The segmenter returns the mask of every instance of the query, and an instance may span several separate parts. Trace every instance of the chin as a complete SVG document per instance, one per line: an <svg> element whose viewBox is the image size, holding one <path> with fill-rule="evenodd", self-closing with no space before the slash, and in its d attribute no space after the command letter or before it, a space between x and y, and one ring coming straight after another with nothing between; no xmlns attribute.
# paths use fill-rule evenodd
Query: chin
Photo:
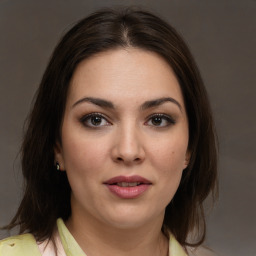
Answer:
<svg viewBox="0 0 256 256"><path fill-rule="evenodd" d="M146 225L150 225L159 220L163 221L164 212L163 214L155 213L149 214L149 212L137 211L134 210L132 211L119 212L117 214L109 216L106 219L107 223L113 227L119 229L136 229L142 227Z"/></svg>

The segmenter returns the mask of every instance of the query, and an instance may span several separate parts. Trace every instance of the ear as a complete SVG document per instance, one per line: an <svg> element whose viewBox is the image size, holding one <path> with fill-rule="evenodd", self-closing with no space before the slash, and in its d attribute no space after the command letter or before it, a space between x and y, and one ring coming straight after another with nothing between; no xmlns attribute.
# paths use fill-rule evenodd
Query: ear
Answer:
<svg viewBox="0 0 256 256"><path fill-rule="evenodd" d="M63 155L62 148L59 142L56 142L55 146L54 147L54 164L55 166L58 161L60 167L60 171L64 171L65 169L65 167Z"/></svg>
<svg viewBox="0 0 256 256"><path fill-rule="evenodd" d="M184 164L183 169L186 169L188 166L190 162L191 154L192 153L188 150L187 150L184 161Z"/></svg>

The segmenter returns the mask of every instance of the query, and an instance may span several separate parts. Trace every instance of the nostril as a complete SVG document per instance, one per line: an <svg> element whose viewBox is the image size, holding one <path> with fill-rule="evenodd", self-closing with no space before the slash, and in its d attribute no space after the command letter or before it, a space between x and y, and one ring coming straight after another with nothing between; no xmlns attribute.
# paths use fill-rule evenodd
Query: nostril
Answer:
<svg viewBox="0 0 256 256"><path fill-rule="evenodd" d="M118 157L115 159L119 162L121 162L125 161L126 162L122 157ZM141 160L141 158L137 158L133 159L133 161L127 161L130 162L140 162Z"/></svg>

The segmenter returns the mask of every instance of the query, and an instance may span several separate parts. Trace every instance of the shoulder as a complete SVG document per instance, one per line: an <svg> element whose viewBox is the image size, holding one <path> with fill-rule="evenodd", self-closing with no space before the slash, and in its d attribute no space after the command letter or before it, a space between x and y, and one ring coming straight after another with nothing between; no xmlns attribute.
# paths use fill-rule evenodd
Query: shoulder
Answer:
<svg viewBox="0 0 256 256"><path fill-rule="evenodd" d="M188 247L186 248L188 252L188 256L221 256L215 252L214 251L203 246L201 246L196 248L190 247Z"/></svg>
<svg viewBox="0 0 256 256"><path fill-rule="evenodd" d="M0 241L0 256L41 256L41 254L39 250L35 239L33 235L31 234L23 234L21 235L15 236L4 239Z"/></svg>

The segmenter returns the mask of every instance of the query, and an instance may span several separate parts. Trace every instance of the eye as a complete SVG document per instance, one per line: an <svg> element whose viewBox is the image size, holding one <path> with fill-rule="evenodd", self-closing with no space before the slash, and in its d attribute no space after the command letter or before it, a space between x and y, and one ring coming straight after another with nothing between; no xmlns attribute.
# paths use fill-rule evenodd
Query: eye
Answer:
<svg viewBox="0 0 256 256"><path fill-rule="evenodd" d="M157 127L165 127L169 126L173 124L175 124L175 120L171 117L167 115L163 114L154 114L152 115L151 115L146 123L146 125Z"/></svg>
<svg viewBox="0 0 256 256"><path fill-rule="evenodd" d="M111 125L111 123L107 121L107 120L102 114L96 113L90 113L92 114L85 115L85 116L80 119L82 120L80 120L83 124L84 125L88 127L98 127L107 126Z"/></svg>

